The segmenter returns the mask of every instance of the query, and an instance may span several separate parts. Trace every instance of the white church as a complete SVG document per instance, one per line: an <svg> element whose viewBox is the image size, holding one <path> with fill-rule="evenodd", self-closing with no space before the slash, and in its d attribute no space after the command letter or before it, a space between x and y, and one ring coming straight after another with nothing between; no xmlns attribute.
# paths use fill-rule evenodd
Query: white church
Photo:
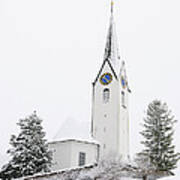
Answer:
<svg viewBox="0 0 180 180"><path fill-rule="evenodd" d="M92 164L97 163L99 159L112 153L117 155L124 159L129 159L129 114L128 99L130 91L125 67L125 62L120 57L118 49L118 44L116 36L115 24L113 14L113 1L111 4L111 12L110 23L108 32L107 37L107 41L105 47L104 58L102 62L102 65L93 83L92 88L93 91L92 96L92 105L91 130L89 130L91 138L87 139L78 138L56 139L50 142L49 143L49 148L53 153L53 161L52 170L55 171L62 169L68 168L79 167Z"/></svg>

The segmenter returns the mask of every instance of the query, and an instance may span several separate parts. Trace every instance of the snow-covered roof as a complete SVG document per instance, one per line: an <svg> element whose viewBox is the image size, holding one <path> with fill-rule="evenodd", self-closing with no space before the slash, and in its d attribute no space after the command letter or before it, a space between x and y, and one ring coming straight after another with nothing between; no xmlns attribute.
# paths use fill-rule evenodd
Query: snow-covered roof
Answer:
<svg viewBox="0 0 180 180"><path fill-rule="evenodd" d="M112 62L113 66L114 67L117 74L118 74L119 68L119 63L120 57L118 47L118 43L117 38L115 25L114 21L113 12L113 4L114 4L112 1L111 6L111 12L110 23L107 37L105 50L104 59L104 60L108 60L107 59L111 62Z"/></svg>
<svg viewBox="0 0 180 180"><path fill-rule="evenodd" d="M113 73L117 80L118 74L119 76L120 66L120 55L118 46L118 42L117 37L115 24L114 20L113 9L113 0L111 3L111 14L109 27L106 42L104 57L104 61L102 66L94 82L93 81L93 85L95 85L104 66L107 61Z"/></svg>
<svg viewBox="0 0 180 180"><path fill-rule="evenodd" d="M93 139L87 139L73 138L75 139L69 138L65 138L63 139L64 138L57 140L49 141L49 144L52 144L60 142L63 143L64 142L68 142L72 141L82 143L90 144L94 144L99 145L99 142Z"/></svg>
<svg viewBox="0 0 180 180"><path fill-rule="evenodd" d="M61 126L57 133L56 134L53 139L49 140L49 143L63 142L72 141L88 143L99 144L98 142L91 137L90 128L90 122L83 120L85 121L79 121L73 118L68 118Z"/></svg>
<svg viewBox="0 0 180 180"><path fill-rule="evenodd" d="M63 178L67 175L70 174L75 173L75 176L77 172L78 174L82 171L86 171L94 167L95 166L97 165L95 164L91 164L89 165L82 166L80 167L76 167L65 169L60 170L56 171L48 172L50 173L37 174L32 176L28 176L20 179L23 180L28 180L43 179L45 177L51 179L54 177L57 177L58 175L58 179ZM18 180L20 180L19 178Z"/></svg>

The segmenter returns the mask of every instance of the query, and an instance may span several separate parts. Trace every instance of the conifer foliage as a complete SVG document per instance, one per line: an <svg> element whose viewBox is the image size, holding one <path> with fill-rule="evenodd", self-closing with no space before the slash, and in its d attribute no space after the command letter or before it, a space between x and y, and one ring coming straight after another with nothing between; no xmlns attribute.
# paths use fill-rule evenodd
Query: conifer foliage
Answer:
<svg viewBox="0 0 180 180"><path fill-rule="evenodd" d="M52 158L51 157L51 153L48 149L45 137L45 132L43 131L42 124L41 126L42 120L36 115L36 111L33 114L28 117L24 119L20 119L18 123L17 124L20 128L20 132L18 136L12 135L11 139L10 140L10 145L13 147L6 152L11 155L11 160L5 165L3 167L0 173L1 178L4 179L9 179L16 178L29 175L32 175L36 173L49 171L51 163Z"/></svg>
<svg viewBox="0 0 180 180"><path fill-rule="evenodd" d="M162 102L158 100L155 100L149 104L146 112L146 116L144 119L143 130L141 133L145 140L141 142L145 147L143 151L143 154L147 156L150 160L150 162L157 172L165 171L166 172L172 172L170 171L176 168L177 161L178 161L180 157L178 153L175 153L175 146L172 144L174 131L173 129L174 125L176 122L176 120L174 120L174 116L171 115L171 111L168 108L167 104Z"/></svg>

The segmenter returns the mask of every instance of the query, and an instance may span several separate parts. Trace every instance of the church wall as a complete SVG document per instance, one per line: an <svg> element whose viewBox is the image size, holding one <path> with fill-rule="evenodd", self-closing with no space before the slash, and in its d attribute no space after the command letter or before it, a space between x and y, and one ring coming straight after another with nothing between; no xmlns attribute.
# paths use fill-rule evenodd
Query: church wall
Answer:
<svg viewBox="0 0 180 180"><path fill-rule="evenodd" d="M97 163L97 161L99 153L99 145L97 144L84 141L74 140L63 140L65 141L61 141L50 143L49 144L49 149L52 150L53 154L53 164L52 169L53 171L56 170L68 168L75 167L79 166L79 154L80 152L85 153L86 158L85 163L86 164L84 165Z"/></svg>
<svg viewBox="0 0 180 180"><path fill-rule="evenodd" d="M117 153L118 139L117 135L118 131L118 109L119 107L118 102L119 94L118 89L118 84L116 79L108 63L106 63L102 71L100 76L104 73L109 72L113 75L113 79L111 83L110 84L105 86L100 83L99 78L94 87L93 109L93 137L100 142L101 148L100 152L100 156L108 155L111 152ZM108 103L103 103L103 92L104 88L109 88L110 90L110 99Z"/></svg>
<svg viewBox="0 0 180 180"><path fill-rule="evenodd" d="M71 167L70 166L71 158L71 152L72 148L71 147L71 143L63 142L59 142L61 141L57 142L49 143L49 149L52 151L53 155L53 164L51 168L53 171L56 170L67 168Z"/></svg>
<svg viewBox="0 0 180 180"><path fill-rule="evenodd" d="M107 61L103 68L101 74L100 72L99 78L96 82L93 87L93 92L92 115L92 134L95 139L99 141L101 146L100 155L101 157L106 156L113 153L123 156L123 158L127 158L129 155L129 115L128 98L129 94L127 86L122 87L121 77L116 78L110 66ZM107 85L102 85L100 82L101 75L107 72L111 73L113 77L112 82ZM108 103L103 103L103 90L107 87L110 91L110 98ZM122 100L122 92L124 95L124 100Z"/></svg>
<svg viewBox="0 0 180 180"><path fill-rule="evenodd" d="M119 154L123 154L125 158L129 156L129 112L128 99L129 93L127 89L128 88L122 88L121 84L119 81L120 87L120 97L119 95L120 101L119 99L120 104L119 119L120 119L119 124L119 131L118 129L119 135ZM125 94L125 98L124 102L125 106L123 106L122 101L122 93L121 95L122 90Z"/></svg>
<svg viewBox="0 0 180 180"><path fill-rule="evenodd" d="M73 143L72 141L72 151L71 158L72 156L71 161L71 167L78 166L79 164L79 153L82 152L86 154L86 159L85 164L87 165L97 163L98 155L99 148L97 144L93 144L87 143L78 142L74 141Z"/></svg>

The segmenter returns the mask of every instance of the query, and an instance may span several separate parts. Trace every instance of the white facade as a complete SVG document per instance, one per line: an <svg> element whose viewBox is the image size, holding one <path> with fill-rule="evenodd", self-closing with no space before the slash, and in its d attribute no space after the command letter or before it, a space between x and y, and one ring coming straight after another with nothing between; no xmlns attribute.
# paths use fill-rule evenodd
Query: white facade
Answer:
<svg viewBox="0 0 180 180"><path fill-rule="evenodd" d="M122 156L127 158L129 154L129 127L128 104L128 98L129 90L127 84L123 88L121 81L121 76L125 77L125 75L115 76L116 75L108 61L105 61L100 72L96 81L93 85L93 92L92 115L92 133L93 137L100 143L100 155L101 157L109 154L114 153ZM100 81L101 76L105 73L110 73L112 76L112 82L107 85L103 85ZM103 95L105 89L109 89L109 98L108 102L104 102Z"/></svg>
<svg viewBox="0 0 180 180"><path fill-rule="evenodd" d="M54 172L56 170L80 166L79 162L80 158L80 153L84 153L85 155L85 164L92 164L97 163L98 158L99 154L99 146L97 143L93 142L84 141L72 139L68 139L66 140L50 142L49 144L49 148L53 153L53 164L51 168Z"/></svg>

